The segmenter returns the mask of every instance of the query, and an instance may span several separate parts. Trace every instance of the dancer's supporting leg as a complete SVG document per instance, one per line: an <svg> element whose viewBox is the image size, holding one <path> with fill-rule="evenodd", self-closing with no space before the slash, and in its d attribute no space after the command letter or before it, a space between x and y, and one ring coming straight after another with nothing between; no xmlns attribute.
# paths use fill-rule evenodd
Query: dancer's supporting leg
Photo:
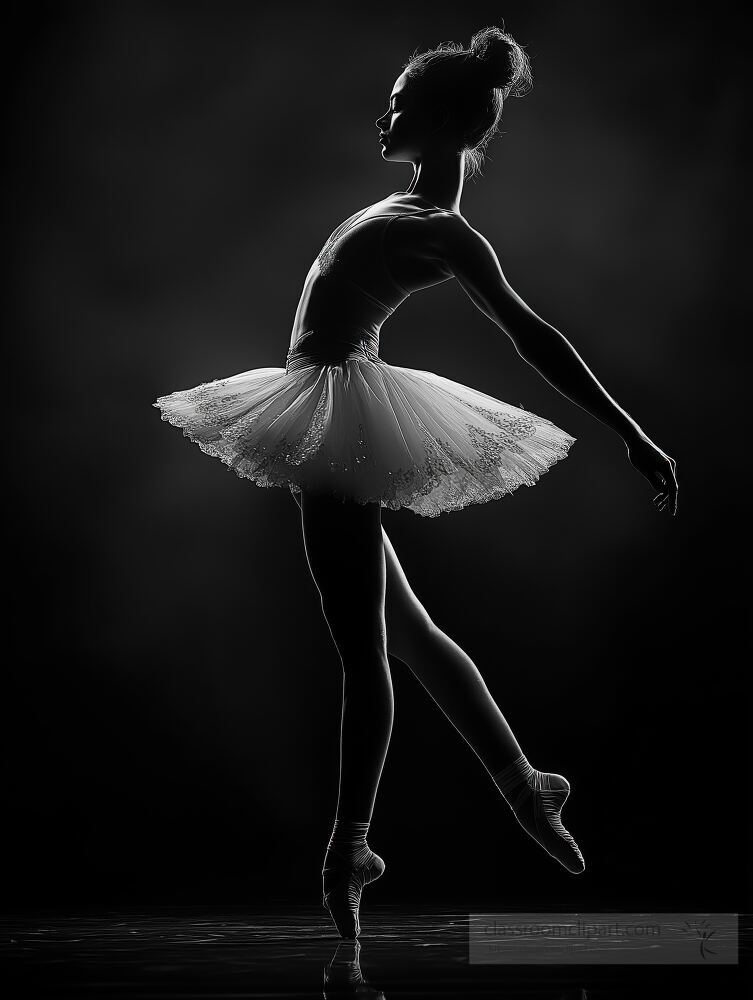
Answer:
<svg viewBox="0 0 753 1000"><path fill-rule="evenodd" d="M341 659L343 671L343 698L340 753L340 780L336 819L323 867L323 901L343 938L357 938L360 932L359 909L362 888L384 872L384 861L367 846L366 837L391 734L394 708L391 676L387 655L384 607L386 576L379 504L348 503L304 492L300 509L307 561L321 597L322 610Z"/></svg>
<svg viewBox="0 0 753 1000"><path fill-rule="evenodd" d="M560 814L569 793L569 784L562 775L537 771L529 763L476 666L467 654L434 623L410 586L386 531L382 528L386 565L386 615L389 654L405 662L480 759L493 778L523 828L549 853L573 873L582 872L585 866L579 849L561 822Z"/></svg>

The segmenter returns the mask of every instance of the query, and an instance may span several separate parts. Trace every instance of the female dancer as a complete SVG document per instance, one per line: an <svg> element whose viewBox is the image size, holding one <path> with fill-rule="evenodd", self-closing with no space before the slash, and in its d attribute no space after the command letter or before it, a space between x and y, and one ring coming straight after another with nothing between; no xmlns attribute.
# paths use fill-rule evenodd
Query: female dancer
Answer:
<svg viewBox="0 0 753 1000"><path fill-rule="evenodd" d="M583 857L560 817L571 787L563 776L532 768L470 657L436 626L412 591L380 520L382 506L432 516L507 496L521 484L529 486L566 454L575 439L550 421L438 375L386 364L378 355L380 325L409 294L455 277L479 309L511 337L519 353L556 389L621 435L631 462L659 492L653 499L659 510L677 513L675 464L603 388L563 335L535 314L507 284L492 246L459 214L463 179L480 166L486 145L497 132L505 97L523 95L531 85L529 58L508 33L491 26L475 34L468 49L451 42L411 58L394 85L386 113L377 121L384 160L413 163L412 185L356 213L333 232L309 270L296 313L286 367L255 369L159 398L154 405L203 450L258 486L287 486L299 504L306 555L344 671L338 806L323 866L323 902L343 938L358 938L362 887L383 874L385 862L369 848L366 838L392 728L393 698L388 653L406 662L486 767L523 829L572 874L584 871Z"/></svg>

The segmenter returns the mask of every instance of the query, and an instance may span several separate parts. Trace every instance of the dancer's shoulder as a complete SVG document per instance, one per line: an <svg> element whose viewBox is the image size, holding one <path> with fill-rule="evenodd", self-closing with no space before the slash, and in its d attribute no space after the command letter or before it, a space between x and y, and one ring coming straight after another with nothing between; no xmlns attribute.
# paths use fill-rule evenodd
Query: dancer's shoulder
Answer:
<svg viewBox="0 0 753 1000"><path fill-rule="evenodd" d="M428 210L420 215L408 215L405 222L413 224L413 229L428 252L445 261L458 260L468 256L477 257L486 255L492 248L484 236L470 224L466 218L459 213L444 209L437 208L433 210Z"/></svg>

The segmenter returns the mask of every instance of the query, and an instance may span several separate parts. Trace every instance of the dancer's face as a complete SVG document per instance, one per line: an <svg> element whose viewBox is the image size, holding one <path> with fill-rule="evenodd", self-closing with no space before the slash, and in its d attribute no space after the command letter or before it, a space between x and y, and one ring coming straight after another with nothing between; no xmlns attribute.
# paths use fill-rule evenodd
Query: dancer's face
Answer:
<svg viewBox="0 0 753 1000"><path fill-rule="evenodd" d="M424 99L419 87L407 80L404 73L396 81L389 99L387 112L375 122L381 133L382 155L386 160L415 162L420 159L429 146L445 145L451 142L451 138L442 127L447 118L447 113Z"/></svg>

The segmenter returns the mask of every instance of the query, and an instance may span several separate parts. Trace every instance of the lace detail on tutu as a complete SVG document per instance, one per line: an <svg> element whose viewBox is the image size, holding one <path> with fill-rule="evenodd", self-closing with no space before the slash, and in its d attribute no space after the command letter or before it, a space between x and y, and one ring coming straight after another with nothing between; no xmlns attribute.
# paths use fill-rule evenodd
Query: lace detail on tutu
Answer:
<svg viewBox="0 0 753 1000"><path fill-rule="evenodd" d="M205 383L193 389L187 390L182 394L186 402L194 406L196 414L196 429L210 425L218 428L225 426L233 420L233 407L241 397L241 392L222 393L227 383L227 378Z"/></svg>
<svg viewBox="0 0 753 1000"><path fill-rule="evenodd" d="M431 373L395 367L380 361L351 360L337 365L312 364L289 374L284 369L259 369L160 398L156 403L163 419L176 426L204 452L219 459L240 477L263 487L286 486L294 493L307 488L358 503L377 503L394 510L405 507L428 518L509 495L521 485L532 486L553 465L565 457L575 439L548 420Z"/></svg>

